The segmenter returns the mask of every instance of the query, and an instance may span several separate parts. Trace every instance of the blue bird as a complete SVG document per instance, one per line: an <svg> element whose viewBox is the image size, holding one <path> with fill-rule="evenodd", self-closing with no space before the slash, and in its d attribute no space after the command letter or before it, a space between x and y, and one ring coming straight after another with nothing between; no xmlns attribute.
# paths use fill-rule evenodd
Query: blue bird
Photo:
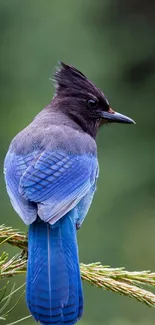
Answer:
<svg viewBox="0 0 155 325"><path fill-rule="evenodd" d="M97 155L96 138L97 131L102 124L115 122L124 123L134 123L133 120L112 110L103 92L99 89L83 74L71 65L60 63L60 67L55 73L56 92L50 104L41 111L27 127L23 130L12 140L4 162L4 171L7 191L14 209L29 227L28 236L28 262L26 284L26 299L27 305L35 320L45 325L60 324L70 325L76 323L83 314L83 296L76 234L76 230L80 228L91 204L96 187L99 171Z"/></svg>

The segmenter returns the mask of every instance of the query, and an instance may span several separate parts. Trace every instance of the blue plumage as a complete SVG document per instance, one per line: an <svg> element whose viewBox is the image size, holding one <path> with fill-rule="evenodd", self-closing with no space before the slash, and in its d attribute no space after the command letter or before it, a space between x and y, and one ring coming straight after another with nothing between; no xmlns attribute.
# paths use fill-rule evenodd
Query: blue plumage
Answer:
<svg viewBox="0 0 155 325"><path fill-rule="evenodd" d="M34 318L42 324L74 324L81 317L83 310L83 296L76 236L76 231L81 225L90 206L95 189L96 179L98 171L98 166L96 156L89 153L81 155L70 154L61 150L44 152L37 151L27 155L17 155L10 149L5 160L5 176L8 192L13 205L25 222L30 224L28 239L28 263L26 293L26 297L27 305Z"/></svg>

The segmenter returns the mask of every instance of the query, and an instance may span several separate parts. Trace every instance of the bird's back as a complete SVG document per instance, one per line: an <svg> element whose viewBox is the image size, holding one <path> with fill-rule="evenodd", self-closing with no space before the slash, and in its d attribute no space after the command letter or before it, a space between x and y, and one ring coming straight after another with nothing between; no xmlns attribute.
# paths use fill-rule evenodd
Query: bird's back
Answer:
<svg viewBox="0 0 155 325"><path fill-rule="evenodd" d="M96 143L94 139L88 134L82 130L80 126L64 114L57 112L51 110L53 109L47 107L39 113L31 123L24 129L18 133L12 141L10 147L10 151L14 152L18 155L26 155L37 150L51 150L60 149L64 150L69 153L76 154L92 154L96 156Z"/></svg>
<svg viewBox="0 0 155 325"><path fill-rule="evenodd" d="M60 176L70 175L74 174L75 180L79 167L82 173L89 183L87 188L83 192L79 199L74 205L74 207L88 191L95 181L95 176L97 172L96 144L93 138L89 135L81 130L79 126L68 118L65 115L50 111L50 108L46 108L33 120L31 124L19 133L12 141L6 157L4 166L6 183L9 196L14 207L17 212L27 225L36 219L38 211L37 207L38 201L37 197L26 195L24 191L28 190L28 182L25 177L26 183L23 191L22 185L21 185L26 173L27 179L31 179L29 174L39 173L38 168L40 168L48 162L49 156L55 157L52 162L50 159L46 170L50 177L50 184L52 180L52 172L57 169L57 185L56 191L59 191L59 182ZM68 165L64 165L61 161L66 159ZM50 198L46 195L44 199L39 201L45 201ZM58 168L61 164L61 173ZM68 184L73 187L73 182ZM65 172L62 172L63 167L65 168ZM47 179L46 175L40 176L43 177ZM71 168L71 166L76 165L76 167ZM58 176L58 171L62 174Z"/></svg>

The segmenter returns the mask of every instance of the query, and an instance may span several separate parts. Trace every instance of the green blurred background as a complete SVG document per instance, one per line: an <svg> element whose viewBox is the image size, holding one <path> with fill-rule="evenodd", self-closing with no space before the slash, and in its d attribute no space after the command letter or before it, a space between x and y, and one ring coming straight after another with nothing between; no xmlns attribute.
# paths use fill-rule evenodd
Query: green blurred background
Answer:
<svg viewBox="0 0 155 325"><path fill-rule="evenodd" d="M154 201L155 187L155 155L154 151L155 135L155 2L151 0L144 1L136 0L95 0L56 0L0 0L0 116L1 124L0 133L1 139L0 146L1 172L3 167L3 160L11 139L23 128L27 125L40 110L50 102L54 92L53 84L49 79L52 75L58 60L75 65L103 90L114 109L128 115L137 121L137 125L114 125L106 126L100 130L97 140L100 166L100 175L97 192L87 218L78 234L80 256L80 260L85 263L98 261L114 267L125 266L130 270L138 270L149 269L155 272L155 205ZM153 325L155 321L155 311L133 300L92 287L84 283L85 305L85 312L80 325L97 325L101 324L112 325ZM0 222L27 231L26 227L13 210L6 193L2 171L1 173L0 193L1 197L1 213ZM4 324L28 315L24 298L15 310ZM36 323L30 319L21 323L25 325L32 325ZM25 278L21 276L16 279L17 285L24 282ZM12 254L16 251L5 246Z"/></svg>

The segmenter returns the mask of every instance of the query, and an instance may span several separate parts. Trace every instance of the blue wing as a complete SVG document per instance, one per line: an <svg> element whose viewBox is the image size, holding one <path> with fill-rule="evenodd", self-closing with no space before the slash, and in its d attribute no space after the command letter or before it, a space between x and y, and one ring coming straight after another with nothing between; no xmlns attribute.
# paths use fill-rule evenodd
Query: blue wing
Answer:
<svg viewBox="0 0 155 325"><path fill-rule="evenodd" d="M97 158L91 154L77 155L69 154L59 150L55 151L46 151L42 153L38 153L28 167L25 163L25 168L22 172L19 181L18 191L22 197L28 202L36 203L37 205L38 214L42 220L53 224L65 214L76 206L80 201L89 191L92 185L94 184L97 171ZM18 157L17 162L17 166L19 170L19 163L22 167L27 160L27 156L22 156L22 163Z"/></svg>

